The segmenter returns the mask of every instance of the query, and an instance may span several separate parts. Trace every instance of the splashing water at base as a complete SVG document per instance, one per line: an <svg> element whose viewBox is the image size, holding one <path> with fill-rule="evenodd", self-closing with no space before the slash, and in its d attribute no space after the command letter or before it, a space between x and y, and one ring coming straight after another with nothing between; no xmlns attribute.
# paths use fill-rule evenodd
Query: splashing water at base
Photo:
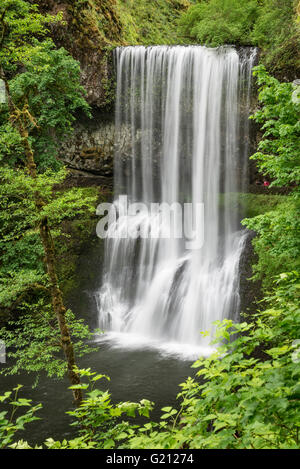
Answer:
<svg viewBox="0 0 300 469"><path fill-rule="evenodd" d="M212 49L199 46L149 47L136 46L116 49L117 79L115 178L115 198L125 193L131 203L140 202L149 205L154 202L204 204L204 244L201 249L187 250L184 239L156 237L150 239L121 237L107 239L105 246L105 261L101 288L96 294L100 328L110 332L108 337L124 345L147 343L171 351L195 350L207 356L212 350L210 344L214 329L213 322L226 318L239 319L239 263L246 235L239 227L240 215L231 207L246 183L248 150L248 114L252 68L255 57L255 49L244 49L239 53L232 47ZM114 227L119 233L128 226L151 227L160 221L137 213L135 217L119 217ZM160 225L156 227L161 233L165 227ZM210 331L201 336L200 331Z"/></svg>

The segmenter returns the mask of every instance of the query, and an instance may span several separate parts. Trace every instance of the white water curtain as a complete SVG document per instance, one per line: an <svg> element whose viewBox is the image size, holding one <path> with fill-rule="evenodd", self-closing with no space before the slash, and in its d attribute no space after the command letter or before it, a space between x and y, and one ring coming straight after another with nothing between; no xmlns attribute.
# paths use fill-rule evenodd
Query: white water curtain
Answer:
<svg viewBox="0 0 300 469"><path fill-rule="evenodd" d="M239 53L232 47L213 49L197 46L158 46L146 48L139 46L118 48L115 54L117 70L116 142L120 142L124 134L130 135L130 145L116 149L114 190L116 201L119 195L127 195L130 202L143 202L148 205L152 202L204 203L204 247L197 250L187 250L183 239L107 239L105 247L105 262L101 287L97 293L100 327L111 331L131 333L150 340L199 345L207 349L214 330L212 322L226 318L237 318L239 313L239 262L245 238L239 224L240 213L233 209L235 197L245 186L248 151L248 113L252 67L255 56L254 49L246 49ZM140 226L158 224L158 219L139 215L129 223ZM128 220L120 216L115 229L122 230ZM209 330L206 338L199 332Z"/></svg>

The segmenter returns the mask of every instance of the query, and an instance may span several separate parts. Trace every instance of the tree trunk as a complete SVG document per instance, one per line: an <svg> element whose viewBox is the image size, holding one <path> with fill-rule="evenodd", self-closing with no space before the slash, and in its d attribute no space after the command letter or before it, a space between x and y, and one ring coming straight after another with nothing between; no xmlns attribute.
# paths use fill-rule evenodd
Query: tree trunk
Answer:
<svg viewBox="0 0 300 469"><path fill-rule="evenodd" d="M39 223L39 231L44 251L44 263L46 267L50 283L50 291L52 302L53 310L56 316L59 327L61 339L61 344L67 364L69 380L72 386L80 384L80 376L75 370L75 358L74 349L69 330L65 317L66 311L63 301L62 293L58 281L56 270L55 249L47 217L45 215ZM36 168L36 164L34 158L34 153L29 140L29 135L23 120L24 112L18 109L13 102L11 98L8 82L5 77L4 71L1 68L0 75L5 83L6 91L7 95L11 121L21 136L26 158L26 167L32 179L36 179L37 175ZM44 201L38 190L35 194L35 203L36 209L39 213L44 205ZM75 403L78 407L82 400L82 393L81 389L74 389L73 394ZM32 118L26 109L28 116Z"/></svg>
<svg viewBox="0 0 300 469"><path fill-rule="evenodd" d="M67 363L69 379L72 385L80 384L80 376L73 370L76 365L75 360L74 350L69 331L68 326L65 319L66 309L63 302L62 293L59 287L56 271L55 252L53 241L47 218L44 216L39 225L39 229L45 255L45 259L44 261L47 267L47 270L50 281L50 287L53 309L56 315L61 335L61 343ZM73 392L74 398L76 405L80 405L82 398L82 393L81 389L75 389Z"/></svg>

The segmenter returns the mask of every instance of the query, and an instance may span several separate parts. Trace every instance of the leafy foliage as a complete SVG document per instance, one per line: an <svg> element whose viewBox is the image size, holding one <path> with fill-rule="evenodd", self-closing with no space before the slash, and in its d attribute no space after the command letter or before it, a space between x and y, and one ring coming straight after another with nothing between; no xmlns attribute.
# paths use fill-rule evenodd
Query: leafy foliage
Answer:
<svg viewBox="0 0 300 469"><path fill-rule="evenodd" d="M252 45L258 46L263 50L262 59L271 71L284 77L296 74L300 69L300 58L296 51L299 47L300 41L300 31L299 24L296 20L296 0L252 0L198 0L196 4L192 5L182 17L180 21L182 32L188 37L211 46L218 46L223 44Z"/></svg>
<svg viewBox="0 0 300 469"><path fill-rule="evenodd" d="M135 427L128 422L120 421L122 416L132 419L137 415L149 417L149 412L153 409L153 404L149 401L145 399L137 403L131 402L123 402L115 404L111 404L111 397L109 392L94 388L98 381L104 379L109 380L108 376L92 372L89 368L76 370L83 380L87 381L77 385L71 386L71 389L79 388L87 392L86 396L79 407L72 411L66 412L74 418L73 426L77 427L79 435L71 440L56 441L52 438L48 438L42 446L35 447L34 449L43 449L44 446L48 449L110 449L120 445L123 440L128 437L128 433L132 435ZM14 449L32 449L26 441L21 440L15 441L14 435L18 430L23 429L23 426L10 424L8 427L6 419L1 421L1 415L6 415L5 412L0 415L0 448L7 446ZM35 418L31 416L40 406L32 408L24 415L18 418L22 419L22 423L29 423ZM13 400L12 404L16 406L21 405L31 406L31 401L26 399ZM6 392L4 396L0 396L0 402L2 402L11 396L11 392Z"/></svg>
<svg viewBox="0 0 300 469"><path fill-rule="evenodd" d="M61 15L54 16L50 15L43 15L39 13L37 5L23 0L2 0L0 7L0 64L6 70L11 72L16 70L19 65L30 60L34 48L40 48L35 38L45 36L48 32L47 25L61 20Z"/></svg>
<svg viewBox="0 0 300 469"><path fill-rule="evenodd" d="M87 378L88 382L80 385L82 389L88 390L87 394L80 407L67 413L74 417L75 421L72 425L79 428L79 435L83 437L85 441L93 441L97 449L110 449L120 444L120 442L128 437L127 430L130 435L134 433L129 422L119 421L123 415L130 418L135 418L136 414L149 418L149 413L153 407L153 403L145 399L138 403L128 402L123 402L113 405L111 402L111 397L109 393L95 388L96 382L102 379L110 379L105 375L97 374L89 369L83 370L77 370L82 379Z"/></svg>
<svg viewBox="0 0 300 469"><path fill-rule="evenodd" d="M4 262L0 267L0 290L1 312L20 313L20 319L10 322L7 329L1 329L1 335L11 347L16 347L11 355L16 361L9 371L16 374L21 369L38 372L44 369L50 375L62 376L67 369L67 365L58 355L61 347L64 351L71 382L79 382L70 370L74 363L74 351L65 317L72 322L71 328L79 354L91 350L83 344L83 340L90 337L88 329L70 313L66 314L58 281L53 238L61 234L61 221L67 218L73 219L83 213L93 211L94 197L85 197L82 190L58 191L55 185L62 183L66 175L66 170L56 172L48 168L58 169L57 152L59 143L71 131L76 109L89 110L83 96L83 89L80 84L80 65L63 49L55 50L51 39L44 39L48 32L46 24L60 21L61 15L55 17L38 13L37 6L22 0L5 0L0 8L1 43L0 72L6 86L7 102L0 109L0 130L6 131L1 139L0 153L2 161L0 170L1 188L1 244L0 249ZM54 328L54 311L60 327ZM40 163L36 172L36 162Z"/></svg>
<svg viewBox="0 0 300 469"><path fill-rule="evenodd" d="M19 374L20 372L35 373L36 377L36 384L41 371L46 371L48 377L61 377L65 376L67 369L67 364L61 353L61 341L59 332L50 306L41 300L35 305L31 304L31 314L26 313L26 303L23 303L22 308L25 312L21 319L8 322L7 326L0 329L0 337L5 343L8 350L7 356L12 364L11 366L7 366L1 370L2 374L7 375ZM88 326L84 325L83 320L77 320L72 312L69 310L66 315L72 337L75 352L77 357L81 357L85 354L93 352L96 349L87 345L86 341L92 339L93 335L89 330Z"/></svg>
<svg viewBox="0 0 300 469"><path fill-rule="evenodd" d="M3 262L0 267L0 297L1 311L12 312L14 317L18 311L20 318L9 322L6 328L0 329L0 336L10 350L9 355L14 361L12 367L4 371L14 374L22 370L37 372L44 370L51 376L63 376L67 366L60 355L60 342L51 307L48 286L48 281L42 261L43 250L36 226L43 217L47 216L58 247L60 244L59 240L62 235L61 224L63 220L76 218L94 212L95 195L84 189L72 189L65 191L53 191L53 186L62 182L66 174L64 169L57 173L50 171L40 174L35 181L22 170L17 171L3 166L0 170L0 232L1 236L0 249ZM91 337L87 327L69 311L67 316L74 341L74 347L79 356L92 350L82 342ZM45 206L38 213L35 207L34 198L37 188L43 194Z"/></svg>
<svg viewBox="0 0 300 469"><path fill-rule="evenodd" d="M123 32L123 39L126 43L133 44L142 44L146 45L163 44L177 44L183 42L178 26L178 22L181 15L187 8L190 4L190 0L157 0L153 3L146 0L140 0L139 2L132 0L118 0L118 10Z"/></svg>
<svg viewBox="0 0 300 469"><path fill-rule="evenodd" d="M58 172L48 171L39 175L36 180L32 180L22 169L16 170L2 166L0 170L0 233L1 237L0 250L3 262L0 267L0 302L2 306L7 307L14 306L20 295L31 289L40 290L46 289L47 282L42 261L42 247L36 226L46 215L56 238L61 235L61 222L66 219L73 219L79 216L94 212L94 208L96 201L96 194L92 194L84 189L76 188L65 191L53 191L53 187L62 182L66 175L65 169ZM40 212L36 211L34 201L35 193L37 189L43 194L45 204Z"/></svg>
<svg viewBox="0 0 300 469"><path fill-rule="evenodd" d="M7 410L0 412L0 449L4 449L10 446L13 442L15 434L19 431L24 429L25 425L38 419L34 414L41 408L41 405L32 406L32 401L28 399L18 397L18 393L22 386L18 384L12 391L8 391L3 395L0 396L0 403L8 403L8 406L11 407L11 413ZM26 412L17 417L15 412L24 407L29 409ZM27 447L30 445L26 444L23 446Z"/></svg>
<svg viewBox="0 0 300 469"><path fill-rule="evenodd" d="M13 77L9 82L11 98L17 108L27 112L28 131L31 136L31 142L37 162L42 170L51 166L57 170L60 165L57 159L58 144L70 133L75 118L74 113L78 110L82 110L88 114L88 106L83 97L85 93L84 89L80 84L80 65L63 48L56 50L51 38L41 39L48 33L47 24L61 21L61 16L41 15L36 6L22 0L5 0L0 7L0 35L2 43L0 50L0 64L2 71ZM23 152L21 138L9 119L8 105L0 105L0 159L13 164L22 161Z"/></svg>
<svg viewBox="0 0 300 469"><path fill-rule="evenodd" d="M48 40L42 43L26 65L26 71L16 75L10 83L10 90L14 103L20 108L27 106L28 110L35 118L35 125L31 125L30 132L37 163L42 170L51 167L58 168L62 165L57 159L59 145L70 133L75 119L74 115L76 111L81 110L89 114L88 106L83 97L85 93L84 89L80 84L80 65L62 48L56 51L52 42ZM10 150L10 141L4 140L0 149L5 154ZM17 135L15 139L19 145Z"/></svg>
<svg viewBox="0 0 300 469"><path fill-rule="evenodd" d="M129 441L129 448L178 448L183 447L203 449L270 449L299 448L300 396L299 380L300 376L300 352L297 334L300 324L299 294L299 275L294 272L281 276L274 294L267 299L270 308L257 314L254 323L233 324L232 321L226 320L219 324L216 341L224 341L217 353L206 359L200 359L193 366L198 369L197 379L189 379L182 385L182 391L178 396L183 400L179 414L168 408L160 423L145 424ZM238 332L238 338L231 340Z"/></svg>
<svg viewBox="0 0 300 469"><path fill-rule="evenodd" d="M262 126L263 135L258 147L258 151L251 158L255 160L260 171L273 180L270 186L283 187L288 186L292 192L285 200L272 210L253 218L244 220L243 224L257 232L259 236L253 240L258 257L258 263L254 266L255 278L264 279L264 287L271 287L273 276L292 269L298 269L300 248L299 233L299 192L300 170L300 154L299 139L300 135L299 114L300 109L299 86L294 86L290 83L281 83L273 77L268 74L263 66L255 67L254 73L260 86L259 99L262 107L251 117Z"/></svg>
<svg viewBox="0 0 300 469"><path fill-rule="evenodd" d="M257 161L259 167L262 172L274 179L272 185L281 187L293 184L296 185L300 183L300 148L299 144L300 132L300 86L295 86L291 83L281 83L276 79L268 74L264 66L259 66L254 69L254 74L260 87L259 98L262 108L255 113L252 117L256 122L260 124L263 131L263 136L258 146L258 152L254 154L251 158Z"/></svg>
<svg viewBox="0 0 300 469"><path fill-rule="evenodd" d="M296 8L299 3L298 0L263 0L259 8L259 14L255 22L253 30L251 34L251 41L262 49L262 59L272 73L277 74L286 80L291 75L295 75L299 74L300 68L300 56L299 52L300 40L299 16L296 21Z"/></svg>
<svg viewBox="0 0 300 469"><path fill-rule="evenodd" d="M274 276L290 269L299 269L300 240L299 239L299 203L290 196L289 200L279 205L276 209L251 219L252 218L245 219L242 223L250 229L256 231L257 235L252 242L258 255L258 262L253 267L254 274L253 279L262 279L264 288L271 288L273 283Z"/></svg>
<svg viewBox="0 0 300 469"><path fill-rule="evenodd" d="M50 167L57 169L62 166L57 157L60 142L67 137L72 130L72 125L75 119L74 113L80 109L88 113L88 106L83 97L84 89L79 85L80 75L79 65L64 49L54 50L52 42L44 42L32 56L26 66L26 71L15 76L10 82L10 90L13 101L20 108L26 108L31 115L36 119L29 124L29 131L31 135L31 143L36 155L36 159L40 169L44 170ZM0 130L1 134L0 145L0 159L9 161L13 164L21 162L23 153L20 136L9 121L7 106L2 105L0 109Z"/></svg>
<svg viewBox="0 0 300 469"><path fill-rule="evenodd" d="M257 16L258 10L258 5L256 0L212 0L208 2L200 2L190 7L186 14L182 16L181 23L183 31L186 35L194 37L199 41L204 44L215 46L234 43L244 45L250 45L249 37Z"/></svg>
<svg viewBox="0 0 300 469"><path fill-rule="evenodd" d="M198 376L182 384L180 411L169 406L162 408L163 413L159 422L134 425L131 420L136 414L148 418L154 405L148 401L113 404L109 392L94 388L97 381L108 377L85 370L76 370L84 382L71 388L87 392L79 408L71 412L77 434L75 439L60 442L48 437L43 446L52 449L167 448L293 449L299 447L300 397L300 360L298 331L300 326L299 287L298 193L299 173L299 89L290 83L280 83L259 66L255 72L260 88L261 107L253 117L262 127L263 137L254 158L262 172L272 179L273 186L286 187L293 192L243 223L258 233L254 243L259 259L254 269L255 277L264 279L264 288L271 291L264 300L265 307L254 316L239 324L227 320L217 324L216 343L221 345L215 354L194 364ZM49 304L49 286L42 259L43 252L37 228L41 220L46 217L56 244L62 234L61 224L66 219L72 220L94 210L95 196L80 189L58 190L66 174L56 163L57 144L71 131L75 110L87 110L79 80L79 65L62 49L56 50L47 36L47 23L60 21L60 17L42 16L31 2L20 0L3 0L0 7L0 65L9 75L12 98L27 116L31 144L39 160L39 169L36 179L31 179L23 168L24 152L21 138L12 126L6 105L0 108L0 252L3 261L0 266L0 311L18 313L19 318L11 321L0 332L15 362L7 372L17 373L21 370L38 373L44 369L51 376L62 376L67 368L61 357L60 339ZM291 48L298 40L298 27L294 21L293 0L287 0L283 8L278 0L213 0L199 2L190 9L182 20L183 32L213 46L227 42L262 45L266 63L271 63L281 54L291 67L295 67L296 60L288 59ZM118 1L120 18L116 20L127 24L124 40L134 43L142 39L144 43L164 41L168 27L165 18L173 22L175 4L180 11L185 4L184 0L172 0L172 9L164 2L157 2L162 11L152 4ZM33 407L30 400L18 398L18 387L0 397L0 402L13 408L10 417L6 409L0 413L0 448L31 448L27 441L16 441L15 433L35 419L35 413L39 406ZM100 12L98 1L79 0L71 6L94 27L98 19L97 34L103 32L106 45L111 44L120 32L117 25L110 37L110 22L104 1ZM91 336L86 326L69 311L67 315L77 356L90 350L83 341ZM35 192L43 194L43 205L36 211ZM29 408L23 415L16 417L17 407ZM172 28L167 41L172 42L177 36ZM277 275L275 288L271 278ZM134 15L128 14L128 3Z"/></svg>
<svg viewBox="0 0 300 469"><path fill-rule="evenodd" d="M182 391L178 396L181 400L180 411L170 407L164 407L160 422L156 423L150 421L142 426L134 425L129 420L119 421L122 415L131 418L137 414L148 417L154 404L144 400L139 403L123 403L112 405L108 392L93 388L96 382L106 376L93 373L90 369L78 371L82 378L87 377L89 382L78 385L89 392L80 407L70 413L75 419L74 425L78 428L79 434L74 440L58 442L50 438L45 441L46 447L57 449L74 449L84 448L109 449L114 447L136 449L176 449L181 448L214 449L299 449L300 399L299 379L300 375L300 346L297 334L300 326L299 298L300 294L299 274L292 272L280 275L273 295L265 299L269 305L268 309L258 313L255 318L255 322L235 324L229 320L218 322L215 342L221 345L216 352L207 359L201 358L192 366L198 370L195 379L190 378L181 385ZM12 448L29 447L28 443L22 441L11 443Z"/></svg>

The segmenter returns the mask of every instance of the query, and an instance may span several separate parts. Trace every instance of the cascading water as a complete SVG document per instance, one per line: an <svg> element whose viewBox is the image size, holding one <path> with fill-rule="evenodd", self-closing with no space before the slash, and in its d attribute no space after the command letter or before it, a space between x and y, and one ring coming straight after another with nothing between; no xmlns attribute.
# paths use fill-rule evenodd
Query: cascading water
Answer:
<svg viewBox="0 0 300 469"><path fill-rule="evenodd" d="M128 342L133 337L153 341L201 346L203 355L210 352L209 344L214 330L213 322L225 318L237 318L239 311L239 262L245 236L239 225L239 214L233 209L237 195L243 188L246 178L248 139L248 113L252 65L255 57L255 49L245 49L239 53L231 46L212 50L202 46L148 47L137 46L116 49L117 79L116 127L115 180L115 201L120 215L109 231L121 233L127 227L155 227L161 235L165 229L159 217L138 213L134 216L122 215L123 208L117 200L119 195L127 195L129 202L142 202L147 205L153 202L204 204L204 246L200 249L188 250L183 238L166 239L162 236L150 239L121 237L106 239L105 262L101 288L97 293L100 327L107 331L122 333ZM208 331L209 335L201 335L199 331Z"/></svg>

